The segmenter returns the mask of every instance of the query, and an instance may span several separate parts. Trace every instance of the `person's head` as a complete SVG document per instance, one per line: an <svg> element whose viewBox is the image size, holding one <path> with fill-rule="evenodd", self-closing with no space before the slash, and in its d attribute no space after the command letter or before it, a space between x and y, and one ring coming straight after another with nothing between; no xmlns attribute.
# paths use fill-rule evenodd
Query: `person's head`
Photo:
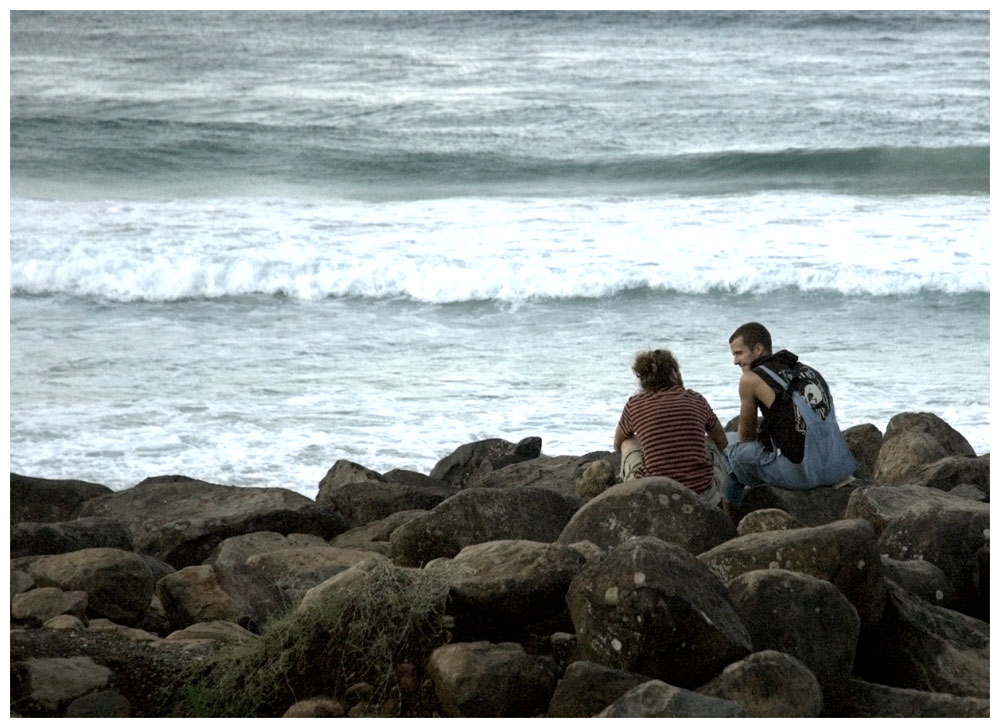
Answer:
<svg viewBox="0 0 1000 728"><path fill-rule="evenodd" d="M644 391L667 389L674 386L683 386L679 364L671 352L663 349L643 351L636 355L632 368Z"/></svg>
<svg viewBox="0 0 1000 728"><path fill-rule="evenodd" d="M763 325L755 322L750 322L739 327L730 337L729 342L735 365L739 366L743 372L748 370L754 360L772 353L772 345L770 333Z"/></svg>

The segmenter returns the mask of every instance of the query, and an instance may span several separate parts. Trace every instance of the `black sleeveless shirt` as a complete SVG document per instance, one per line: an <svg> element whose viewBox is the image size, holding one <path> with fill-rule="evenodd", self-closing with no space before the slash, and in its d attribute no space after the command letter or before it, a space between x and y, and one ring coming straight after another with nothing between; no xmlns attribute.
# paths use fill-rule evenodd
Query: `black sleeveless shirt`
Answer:
<svg viewBox="0 0 1000 728"><path fill-rule="evenodd" d="M789 384L789 390L799 391L824 420L832 409L832 399L828 386L819 372L798 361L798 356L786 350L755 360L751 365L751 370L763 379L775 393L775 398L770 408L759 404L764 421L757 438L767 450L779 449L784 457L797 464L803 460L806 425L793 402L788 391L759 367L767 367Z"/></svg>

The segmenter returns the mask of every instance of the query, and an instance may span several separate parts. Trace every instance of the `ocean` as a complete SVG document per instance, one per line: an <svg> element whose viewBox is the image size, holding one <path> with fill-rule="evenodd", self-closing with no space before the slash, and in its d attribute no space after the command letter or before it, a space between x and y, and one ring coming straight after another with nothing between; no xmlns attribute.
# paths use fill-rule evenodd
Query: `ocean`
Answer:
<svg viewBox="0 0 1000 728"><path fill-rule="evenodd" d="M964 435L980 455L990 451L989 15L986 11L332 12L16 12L10 12L10 469L29 476L91 480L120 491L150 476L179 474L228 485L284 487L312 496L332 463L343 458L380 472L398 468L424 472L467 441L540 436L547 456L608 450L623 403L637 389L631 359L643 348L669 347L679 359L686 386L703 393L724 423L738 414L737 381L727 338L742 322L759 321L830 382L842 428L869 422L882 430L898 412L934 412Z"/></svg>

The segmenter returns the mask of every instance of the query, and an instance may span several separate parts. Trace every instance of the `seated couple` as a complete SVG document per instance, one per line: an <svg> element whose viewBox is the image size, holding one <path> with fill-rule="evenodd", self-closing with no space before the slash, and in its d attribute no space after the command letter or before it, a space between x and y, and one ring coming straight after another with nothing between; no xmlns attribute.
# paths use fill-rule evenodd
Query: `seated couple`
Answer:
<svg viewBox="0 0 1000 728"><path fill-rule="evenodd" d="M622 454L621 480L661 475L679 481L713 506L724 502L740 506L745 488L766 484L801 490L834 485L851 478L857 467L836 421L832 395L822 376L785 349L773 354L768 329L755 322L739 327L729 339L734 363L743 371L739 382L740 410L738 433L727 434L703 395L684 388L678 362L669 351L660 349L638 353L632 368L640 382L640 392L627 400L614 435L614 449ZM758 428L758 409L763 417L762 427Z"/></svg>

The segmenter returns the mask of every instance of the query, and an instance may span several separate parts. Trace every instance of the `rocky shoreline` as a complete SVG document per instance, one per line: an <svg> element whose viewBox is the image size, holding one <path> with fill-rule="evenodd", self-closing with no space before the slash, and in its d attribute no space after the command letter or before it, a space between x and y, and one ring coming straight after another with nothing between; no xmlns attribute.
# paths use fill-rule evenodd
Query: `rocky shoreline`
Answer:
<svg viewBox="0 0 1000 728"><path fill-rule="evenodd" d="M615 484L615 453L546 457L539 437L512 443L497 438L461 445L426 474L400 470L378 473L346 460L332 465L314 499L287 489L232 487L175 476L155 477L117 493L99 484L11 475L11 715L27 717L354 717L989 717L989 454L977 456L963 436L932 413L901 413L885 426L860 425L844 433L860 467L852 484L802 493L768 486L750 490L735 519L702 503L680 484L662 477Z"/></svg>

